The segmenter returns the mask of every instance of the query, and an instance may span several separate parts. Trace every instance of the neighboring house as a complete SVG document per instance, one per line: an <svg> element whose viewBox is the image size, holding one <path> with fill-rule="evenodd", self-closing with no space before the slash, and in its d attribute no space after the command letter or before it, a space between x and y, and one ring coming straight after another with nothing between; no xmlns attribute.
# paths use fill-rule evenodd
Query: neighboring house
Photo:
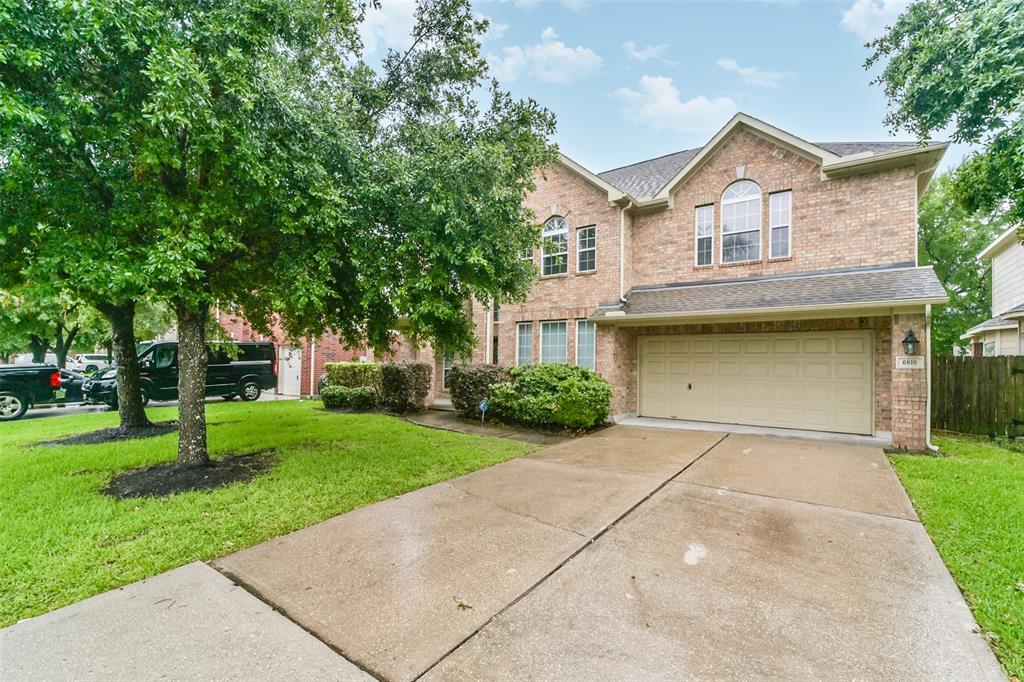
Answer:
<svg viewBox="0 0 1024 682"><path fill-rule="evenodd" d="M970 342L972 356L1024 355L1024 339L1020 322L1024 315L1024 248L1017 238L1017 226L1008 229L978 254L978 260L991 262L992 299L992 318L968 330L960 339Z"/></svg>
<svg viewBox="0 0 1024 682"><path fill-rule="evenodd" d="M919 355L926 355L931 306L949 300L931 268L916 265L917 206L947 145L894 142L812 143L740 113L704 146L596 174L566 157L539 176L527 203L543 226L543 246L530 255L540 274L524 304L492 307L474 301L473 311L479 342L471 360L509 365L563 361L593 368L614 386L613 418L641 416L873 435L892 440L893 446L921 450L927 444L929 377L924 356L907 361L904 343L909 331L920 341ZM401 354L435 364L435 396L444 396L444 380L452 359L405 347Z"/></svg>
<svg viewBox="0 0 1024 682"><path fill-rule="evenodd" d="M278 324L273 329L273 335L268 337L255 331L240 314L217 307L213 316L233 340L273 340L278 347L278 381L277 394L305 396L319 394L318 382L325 369L325 364L329 362L373 361L372 349L346 347L336 336L328 335L315 339L303 337L297 340L288 340Z"/></svg>

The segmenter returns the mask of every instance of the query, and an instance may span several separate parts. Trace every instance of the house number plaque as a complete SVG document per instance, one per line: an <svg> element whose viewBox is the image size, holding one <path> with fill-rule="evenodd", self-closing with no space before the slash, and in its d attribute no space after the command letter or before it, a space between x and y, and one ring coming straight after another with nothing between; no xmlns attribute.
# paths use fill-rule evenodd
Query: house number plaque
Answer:
<svg viewBox="0 0 1024 682"><path fill-rule="evenodd" d="M925 365L925 360L923 356L896 356L895 363L896 369L924 369Z"/></svg>

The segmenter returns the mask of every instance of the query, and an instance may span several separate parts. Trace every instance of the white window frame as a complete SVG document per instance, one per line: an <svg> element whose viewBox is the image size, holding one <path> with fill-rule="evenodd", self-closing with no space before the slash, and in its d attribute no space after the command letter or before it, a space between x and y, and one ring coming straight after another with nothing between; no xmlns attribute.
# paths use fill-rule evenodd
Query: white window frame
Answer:
<svg viewBox="0 0 1024 682"><path fill-rule="evenodd" d="M769 253L769 259L783 259L792 257L792 190L784 191L769 193L769 229L768 233ZM785 227L787 231L786 253L781 255L774 252L775 244L774 235L774 231ZM786 221L777 223L775 219L774 203L778 200L782 200L784 197L787 203L786 210Z"/></svg>
<svg viewBox="0 0 1024 682"><path fill-rule="evenodd" d="M516 366L523 366L533 364L533 322L519 322L516 326ZM523 349L521 345L522 331L524 327L528 329L530 342L529 349L529 355L524 359L522 356Z"/></svg>
<svg viewBox="0 0 1024 682"><path fill-rule="evenodd" d="M987 341L983 343L983 349L982 353L983 357L996 357L996 347L997 345L995 341Z"/></svg>
<svg viewBox="0 0 1024 682"><path fill-rule="evenodd" d="M543 364L550 362L560 364L568 362L568 320L548 320L540 322L540 363ZM545 334L545 328L553 325L562 325L564 329L565 343L565 347L563 350L563 358L559 360L549 360L545 358L544 350L545 346L544 340Z"/></svg>
<svg viewBox="0 0 1024 682"><path fill-rule="evenodd" d="M589 325L593 332L593 342L592 347L593 351L592 366L586 368L596 372L597 344L596 324L590 320L584 319L576 319L576 325L575 348L575 361L578 366L582 366L579 361L580 340L581 336L580 329L582 325Z"/></svg>
<svg viewBox="0 0 1024 682"><path fill-rule="evenodd" d="M695 267L710 267L714 265L714 204L707 204L695 207L694 240L694 263ZM711 239L711 246L710 250L711 258L709 263L699 263L699 250L700 239ZM700 234L702 212L710 212L710 217L706 225L709 229L711 233L704 235Z"/></svg>
<svg viewBox="0 0 1024 682"><path fill-rule="evenodd" d="M454 363L454 358L450 353L446 353L443 355L442 366L442 390L446 391L449 390L450 377L450 373Z"/></svg>
<svg viewBox="0 0 1024 682"><path fill-rule="evenodd" d="M576 229L577 265L576 271L580 273L585 273L596 272L597 268L597 236L596 225L588 225ZM580 259L583 254L589 252L593 253L593 268L585 269L580 268ZM584 248L581 243L584 232L589 230L593 232L593 246Z"/></svg>
<svg viewBox="0 0 1024 682"><path fill-rule="evenodd" d="M546 277L563 275L568 273L568 257L569 253L568 230L568 224L562 216L553 216L545 222L542 234L541 257L541 276ZM546 249L550 239L559 237L564 237L564 250L551 253L547 253ZM546 267L549 258L553 264L560 257L564 258L563 265L564 269L558 272L547 272Z"/></svg>
<svg viewBox="0 0 1024 682"><path fill-rule="evenodd" d="M758 262L762 261L763 233L762 225L763 199L763 194L759 185L753 181L745 178L732 183L723 191L721 202L720 219L720 265L732 265ZM756 230L750 229L725 233L725 206L752 201L752 198L745 197L725 199L725 195L732 187L746 182L757 188L758 192L757 200L758 206L757 214L758 218L756 231L758 236L757 240L758 256L752 259L727 261L725 257L725 249L726 235L746 234Z"/></svg>

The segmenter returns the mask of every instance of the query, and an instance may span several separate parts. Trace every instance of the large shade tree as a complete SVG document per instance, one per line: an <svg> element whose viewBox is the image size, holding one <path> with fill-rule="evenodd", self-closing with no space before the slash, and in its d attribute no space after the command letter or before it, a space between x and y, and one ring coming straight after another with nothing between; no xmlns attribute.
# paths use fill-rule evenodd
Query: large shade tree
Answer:
<svg viewBox="0 0 1024 682"><path fill-rule="evenodd" d="M0 290L0 338L18 340L31 350L33 362L44 362L46 354L53 351L59 367L64 368L70 351L74 347L90 348L100 343L105 338L108 327L98 313L67 290L57 289L47 284L27 284L15 288Z"/></svg>
<svg viewBox="0 0 1024 682"><path fill-rule="evenodd" d="M373 69L362 61L357 29L365 7L349 0L226 0L204 3L180 0L127 0L117 3L85 1L78 3L26 3L27 29L5 28L4 41L28 41L41 56L22 46L22 87L59 92L41 116L59 119L84 109L111 138L94 135L85 146L87 160L66 153L68 166L109 167L118 191L97 184L87 208L67 206L48 220L14 223L31 269L55 254L38 236L40 230L63 230L68 240L82 240L80 232L104 224L113 241L109 255L122 273L119 281L153 293L174 308L179 328L180 464L202 464L208 460L203 400L206 366L206 323L214 301L232 301L259 327L279 312L290 334L316 334L330 329L349 341L388 346L401 319L413 334L449 348L467 348L473 338L464 303L469 296L506 300L524 295L534 271L517 256L537 238L534 221L521 204L537 168L553 160L551 115L531 101L516 101L487 80L477 40L486 28L464 0L430 0L420 3L411 46ZM14 113L31 130L35 111ZM49 60L52 41L65 59Z"/></svg>
<svg viewBox="0 0 1024 682"><path fill-rule="evenodd" d="M950 298L949 303L937 309L933 319L933 352L940 355L951 355L956 347L967 345L959 338L964 331L989 318L991 311L991 264L978 261L976 256L997 234L1006 229L1005 221L969 212L956 202L953 196L954 182L948 173L935 178L921 202L918 219L919 262L932 265Z"/></svg>
<svg viewBox="0 0 1024 682"><path fill-rule="evenodd" d="M876 81L883 86L891 106L886 121L894 129L907 129L923 139L950 129L953 142L981 144L982 150L970 156L956 171L950 193L966 210L992 213L1005 212L1012 221L1024 221L1024 4L1017 0L915 0L884 35L868 45L873 52L866 65L884 67Z"/></svg>

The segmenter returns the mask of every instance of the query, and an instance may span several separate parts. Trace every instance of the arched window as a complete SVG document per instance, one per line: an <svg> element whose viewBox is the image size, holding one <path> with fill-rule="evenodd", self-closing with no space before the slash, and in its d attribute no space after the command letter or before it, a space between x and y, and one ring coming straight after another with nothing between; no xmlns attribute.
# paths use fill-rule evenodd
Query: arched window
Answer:
<svg viewBox="0 0 1024 682"><path fill-rule="evenodd" d="M553 216L546 221L542 234L542 265L541 276L563 274L567 272L568 252L568 226L563 217Z"/></svg>
<svg viewBox="0 0 1024 682"><path fill-rule="evenodd" d="M729 185L723 194L721 203L722 263L731 263L760 260L761 236L761 205L762 199L760 187L750 180L742 180Z"/></svg>

